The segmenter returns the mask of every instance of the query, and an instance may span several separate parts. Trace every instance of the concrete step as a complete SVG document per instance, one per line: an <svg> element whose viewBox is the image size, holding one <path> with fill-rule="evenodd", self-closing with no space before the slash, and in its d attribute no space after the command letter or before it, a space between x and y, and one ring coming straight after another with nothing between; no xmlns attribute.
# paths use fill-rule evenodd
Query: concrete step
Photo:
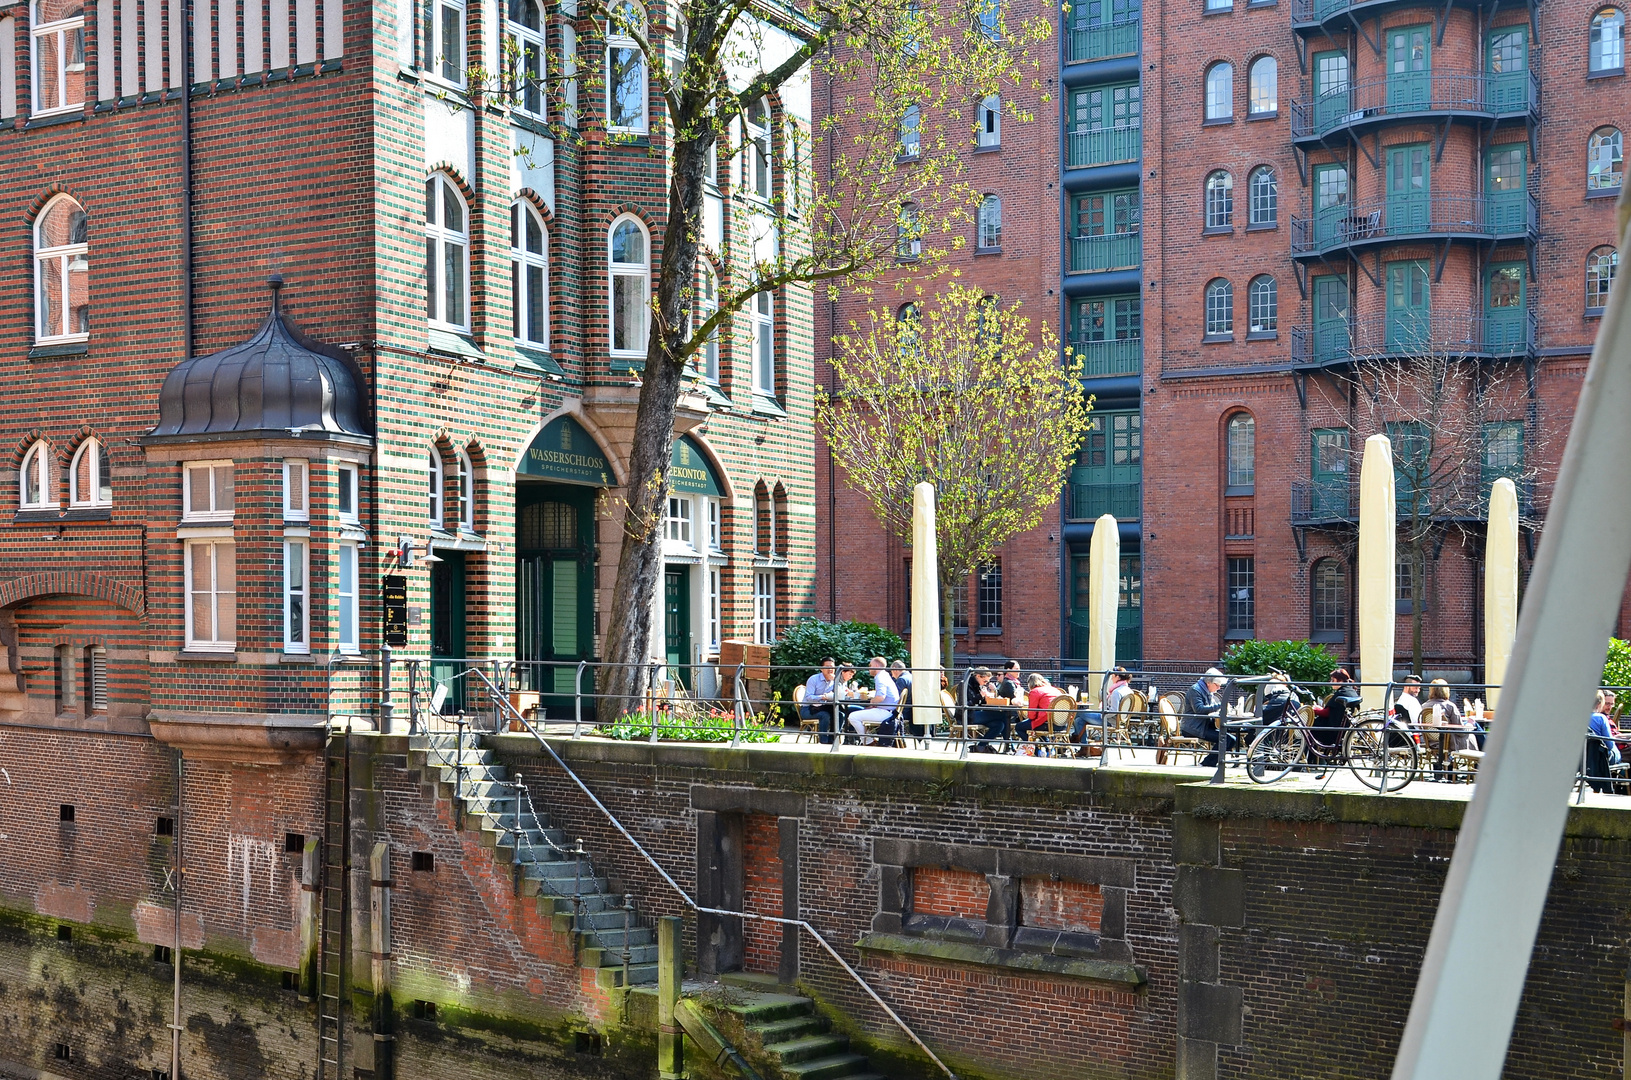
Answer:
<svg viewBox="0 0 1631 1080"><path fill-rule="evenodd" d="M620 928L615 930L579 930L584 937L587 947L621 950L625 934ZM641 927L632 927L628 935L631 946L650 944L654 941L655 935L650 929Z"/></svg>
<svg viewBox="0 0 1631 1080"><path fill-rule="evenodd" d="M764 1049L778 1058L785 1065L841 1055L848 1051L849 1041L846 1036L826 1033L801 1036L791 1040L765 1045Z"/></svg>
<svg viewBox="0 0 1631 1080"><path fill-rule="evenodd" d="M825 1032L828 1027L827 1021L822 1017L813 1014L757 1023L748 1024L748 1028L757 1034L762 1044L768 1047L772 1044L791 1041L806 1036Z"/></svg>
<svg viewBox="0 0 1631 1080"><path fill-rule="evenodd" d="M780 1020L813 1016L815 1012L812 1000L800 995L774 993L758 993L749 1001L727 1003L726 1008L741 1018L744 1024L751 1026Z"/></svg>
<svg viewBox="0 0 1631 1080"><path fill-rule="evenodd" d="M621 966L622 960L622 951L621 946L610 948L587 945L581 949L579 956L580 966L587 968L597 968ZM656 964L658 958L658 945L654 944L630 945L630 965Z"/></svg>
<svg viewBox="0 0 1631 1080"><path fill-rule="evenodd" d="M869 1059L864 1055L852 1053L842 1053L803 1061L782 1064L783 1073L800 1080L833 1080L871 1071Z"/></svg>
<svg viewBox="0 0 1631 1080"><path fill-rule="evenodd" d="M629 986L656 984L658 977L658 965L654 963L629 966ZM595 971L597 984L610 990L624 985L622 977L622 969L620 965L599 968Z"/></svg>

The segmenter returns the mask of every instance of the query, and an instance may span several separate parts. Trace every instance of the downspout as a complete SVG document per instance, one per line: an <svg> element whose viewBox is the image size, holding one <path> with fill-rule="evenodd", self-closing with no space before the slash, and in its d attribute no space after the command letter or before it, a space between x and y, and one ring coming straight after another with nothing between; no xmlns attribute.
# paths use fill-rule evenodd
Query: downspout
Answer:
<svg viewBox="0 0 1631 1080"><path fill-rule="evenodd" d="M184 867L183 860L183 786L184 760L179 749L176 753L176 802L174 824L174 890L175 894L172 953L173 981L173 1014L171 1024L171 1057L170 1078L181 1077L180 1066L182 935L181 911Z"/></svg>
<svg viewBox="0 0 1631 1080"><path fill-rule="evenodd" d="M183 38L181 64L183 76L180 129L182 148L182 212L183 360L193 357L194 323L193 253L193 223L191 95L194 74L192 61L194 0L185 0L183 18Z"/></svg>
<svg viewBox="0 0 1631 1080"><path fill-rule="evenodd" d="M827 478L829 494L828 528L829 534L829 567L827 578L829 585L829 620L837 623L836 596L837 564L836 555L836 472L830 444L827 449ZM828 335L829 359L836 329L837 299L828 299ZM834 101L833 76L829 73L827 91L827 116L832 116ZM835 149L829 140L828 147L829 186L833 178ZM836 375L829 374L829 393L835 393L837 389Z"/></svg>

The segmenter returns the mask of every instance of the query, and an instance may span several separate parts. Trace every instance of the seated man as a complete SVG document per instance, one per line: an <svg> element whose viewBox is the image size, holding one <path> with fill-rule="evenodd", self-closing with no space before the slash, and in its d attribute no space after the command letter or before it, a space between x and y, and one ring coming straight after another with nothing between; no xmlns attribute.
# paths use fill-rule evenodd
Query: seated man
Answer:
<svg viewBox="0 0 1631 1080"><path fill-rule="evenodd" d="M1234 748L1234 739L1229 733L1218 729L1218 719L1223 709L1223 703L1217 695L1227 681L1227 677L1216 667L1207 669L1204 675L1185 691L1185 708L1180 723L1181 735L1211 744L1214 751L1201 761L1201 767L1215 766L1219 760L1218 749L1226 751Z"/></svg>
<svg viewBox="0 0 1631 1080"><path fill-rule="evenodd" d="M836 660L831 656L822 658L820 670L808 679L805 685L805 696L799 707L802 718L818 720L818 741L823 744L831 744L835 725L835 713L837 697Z"/></svg>
<svg viewBox="0 0 1631 1080"><path fill-rule="evenodd" d="M889 673L887 663L882 657L873 657L869 663L869 669L873 682L873 690L866 707L851 712L848 719L857 736L864 742L866 734L866 724L871 723L881 726L892 722L900 699L900 693ZM892 729L884 734L894 734Z"/></svg>
<svg viewBox="0 0 1631 1080"><path fill-rule="evenodd" d="M969 726L978 730L978 741L970 748L974 752L988 753L995 752L991 744L993 738L1007 738L1009 725L1008 710L1002 707L1005 703L999 698L990 668L983 666L975 667L965 690Z"/></svg>

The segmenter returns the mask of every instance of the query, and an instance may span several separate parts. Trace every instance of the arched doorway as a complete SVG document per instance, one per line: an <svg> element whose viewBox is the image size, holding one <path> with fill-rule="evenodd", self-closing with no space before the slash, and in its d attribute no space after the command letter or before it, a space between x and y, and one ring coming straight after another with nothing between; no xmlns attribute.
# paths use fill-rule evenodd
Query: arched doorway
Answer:
<svg viewBox="0 0 1631 1080"><path fill-rule="evenodd" d="M599 489L613 484L610 466L591 435L572 417L560 416L545 426L524 454L516 475L516 651L522 688L538 692L546 715L564 718L573 712L577 661L595 659L595 501ZM592 692L592 680L586 676L582 690Z"/></svg>

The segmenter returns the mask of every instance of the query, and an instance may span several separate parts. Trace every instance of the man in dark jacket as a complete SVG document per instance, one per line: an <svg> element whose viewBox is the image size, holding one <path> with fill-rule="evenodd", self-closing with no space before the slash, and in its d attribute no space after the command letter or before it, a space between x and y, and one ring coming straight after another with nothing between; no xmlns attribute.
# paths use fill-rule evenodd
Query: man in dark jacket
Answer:
<svg viewBox="0 0 1631 1080"><path fill-rule="evenodd" d="M1185 736L1210 743L1214 749L1200 764L1203 768L1217 765L1220 736L1223 741L1222 750L1233 749L1233 738L1226 732L1220 731L1217 720L1223 709L1223 703L1217 695L1228 679L1216 667L1208 669L1204 675L1186 690L1184 714L1180 722L1181 733Z"/></svg>

